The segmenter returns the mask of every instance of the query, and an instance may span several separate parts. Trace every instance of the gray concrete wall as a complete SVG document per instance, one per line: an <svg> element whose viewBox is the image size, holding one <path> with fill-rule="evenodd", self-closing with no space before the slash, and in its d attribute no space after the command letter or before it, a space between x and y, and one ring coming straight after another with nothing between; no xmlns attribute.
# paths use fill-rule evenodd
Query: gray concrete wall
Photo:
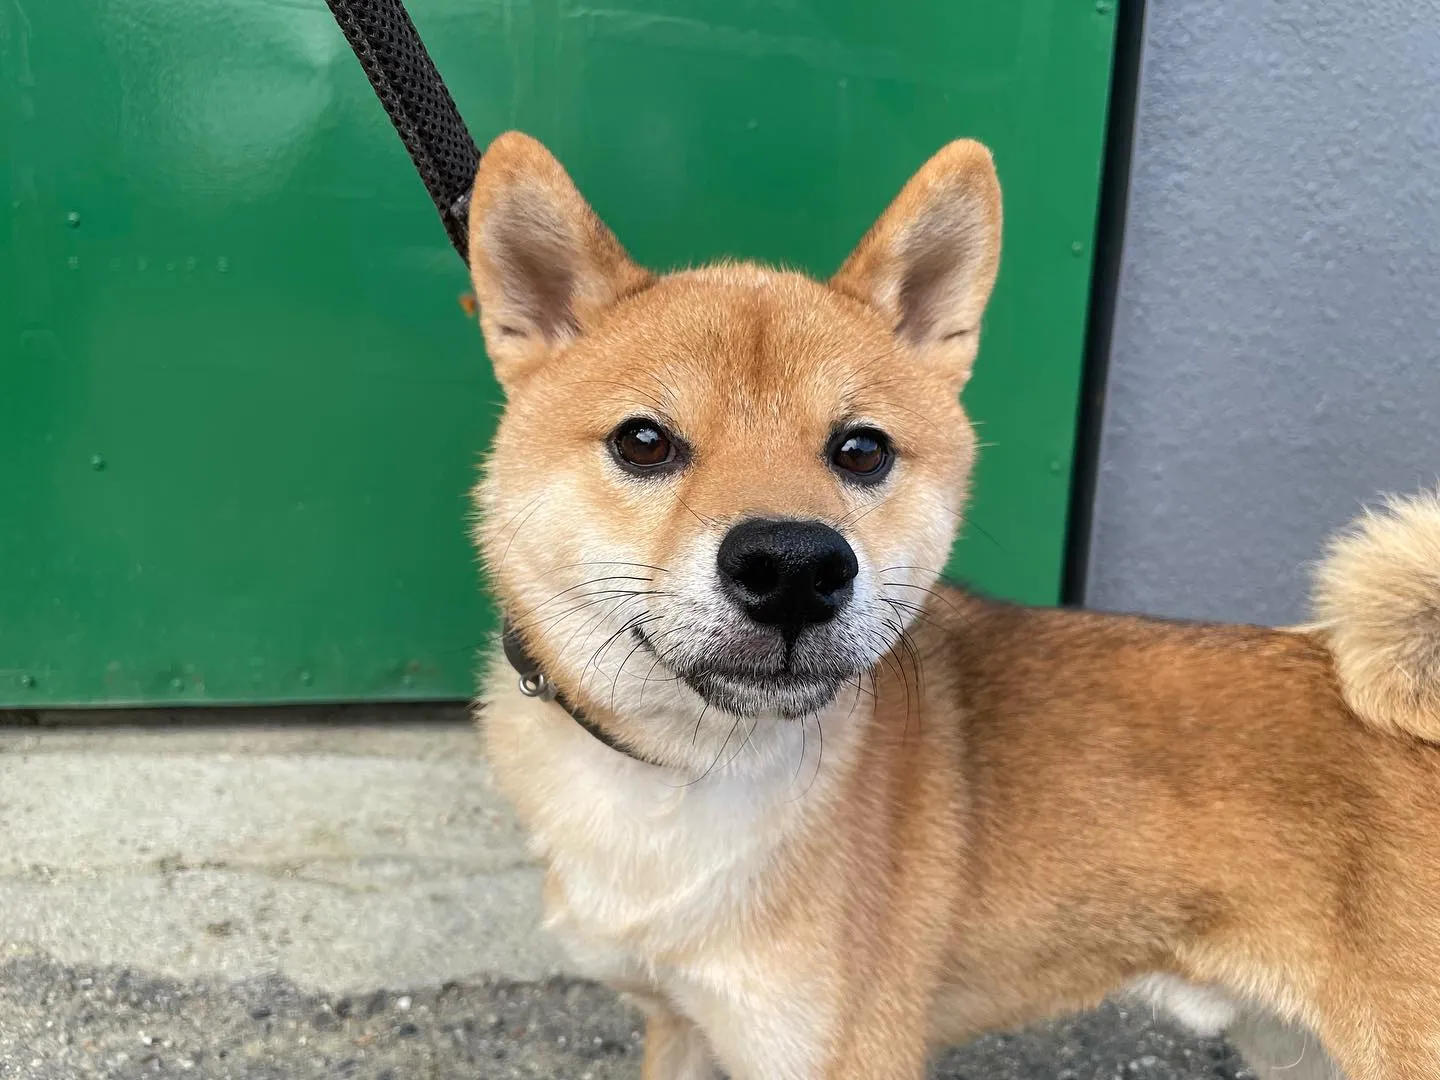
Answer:
<svg viewBox="0 0 1440 1080"><path fill-rule="evenodd" d="M1377 492L1433 484L1440 473L1440 2L1412 0L1150 1L1146 20L1125 247L1120 277L1086 591L1090 607L1281 624L1303 614L1308 568L1329 533Z"/></svg>

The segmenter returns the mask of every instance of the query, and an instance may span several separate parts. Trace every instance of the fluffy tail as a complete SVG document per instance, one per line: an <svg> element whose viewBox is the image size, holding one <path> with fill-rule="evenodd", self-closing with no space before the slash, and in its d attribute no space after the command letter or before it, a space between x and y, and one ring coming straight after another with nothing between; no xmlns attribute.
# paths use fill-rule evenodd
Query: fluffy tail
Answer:
<svg viewBox="0 0 1440 1080"><path fill-rule="evenodd" d="M1328 638L1346 701L1363 720L1381 729L1440 742L1440 492L1390 500L1379 510L1368 513L1334 541L1316 575L1314 603L1318 630Z"/></svg>

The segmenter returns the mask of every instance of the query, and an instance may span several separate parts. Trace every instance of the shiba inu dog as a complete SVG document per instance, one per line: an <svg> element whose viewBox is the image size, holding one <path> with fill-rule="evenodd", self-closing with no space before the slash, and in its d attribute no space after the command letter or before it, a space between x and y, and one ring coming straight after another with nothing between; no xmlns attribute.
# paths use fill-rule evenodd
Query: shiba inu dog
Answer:
<svg viewBox="0 0 1440 1080"><path fill-rule="evenodd" d="M977 442L960 404L1000 258L1001 196L990 154L976 142L954 142L925 163L829 282L739 262L657 276L634 264L541 144L507 133L485 153L472 193L470 259L485 341L507 404L475 497L475 538L508 627L490 662L480 715L494 769L548 866L548 921L593 975L632 995L648 1016L645 1078L920 1078L930 1047L1131 993L1162 1003L1201 1029L1230 1032L1266 1077L1410 1080L1440 1076L1440 748L1440 598L1440 500L1398 501L1339 540L1319 575L1315 624L1289 631L1009 607L939 583L965 500Z"/></svg>

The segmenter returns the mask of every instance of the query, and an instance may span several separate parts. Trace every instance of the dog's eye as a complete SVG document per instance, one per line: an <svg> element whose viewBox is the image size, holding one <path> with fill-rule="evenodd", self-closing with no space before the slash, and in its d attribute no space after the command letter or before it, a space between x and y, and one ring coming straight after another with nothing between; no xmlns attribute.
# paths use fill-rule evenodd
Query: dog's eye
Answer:
<svg viewBox="0 0 1440 1080"><path fill-rule="evenodd" d="M612 433L610 441L613 453L622 464L637 470L650 470L673 463L678 457L676 441L662 426L652 420L634 419L625 422Z"/></svg>
<svg viewBox="0 0 1440 1080"><path fill-rule="evenodd" d="M839 433L831 442L830 458L832 465L849 479L864 483L878 483L888 472L894 457L889 438L882 432L873 428L855 428Z"/></svg>

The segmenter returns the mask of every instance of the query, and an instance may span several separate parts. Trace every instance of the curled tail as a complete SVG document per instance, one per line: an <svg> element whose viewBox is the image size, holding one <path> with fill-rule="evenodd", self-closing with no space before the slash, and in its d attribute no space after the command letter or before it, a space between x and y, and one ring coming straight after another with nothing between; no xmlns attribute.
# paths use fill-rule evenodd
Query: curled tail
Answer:
<svg viewBox="0 0 1440 1080"><path fill-rule="evenodd" d="M1333 541L1317 572L1314 591L1315 629L1325 636L1332 651L1346 701L1361 719L1380 729L1440 742L1440 492L1388 500L1381 509L1368 513Z"/></svg>

